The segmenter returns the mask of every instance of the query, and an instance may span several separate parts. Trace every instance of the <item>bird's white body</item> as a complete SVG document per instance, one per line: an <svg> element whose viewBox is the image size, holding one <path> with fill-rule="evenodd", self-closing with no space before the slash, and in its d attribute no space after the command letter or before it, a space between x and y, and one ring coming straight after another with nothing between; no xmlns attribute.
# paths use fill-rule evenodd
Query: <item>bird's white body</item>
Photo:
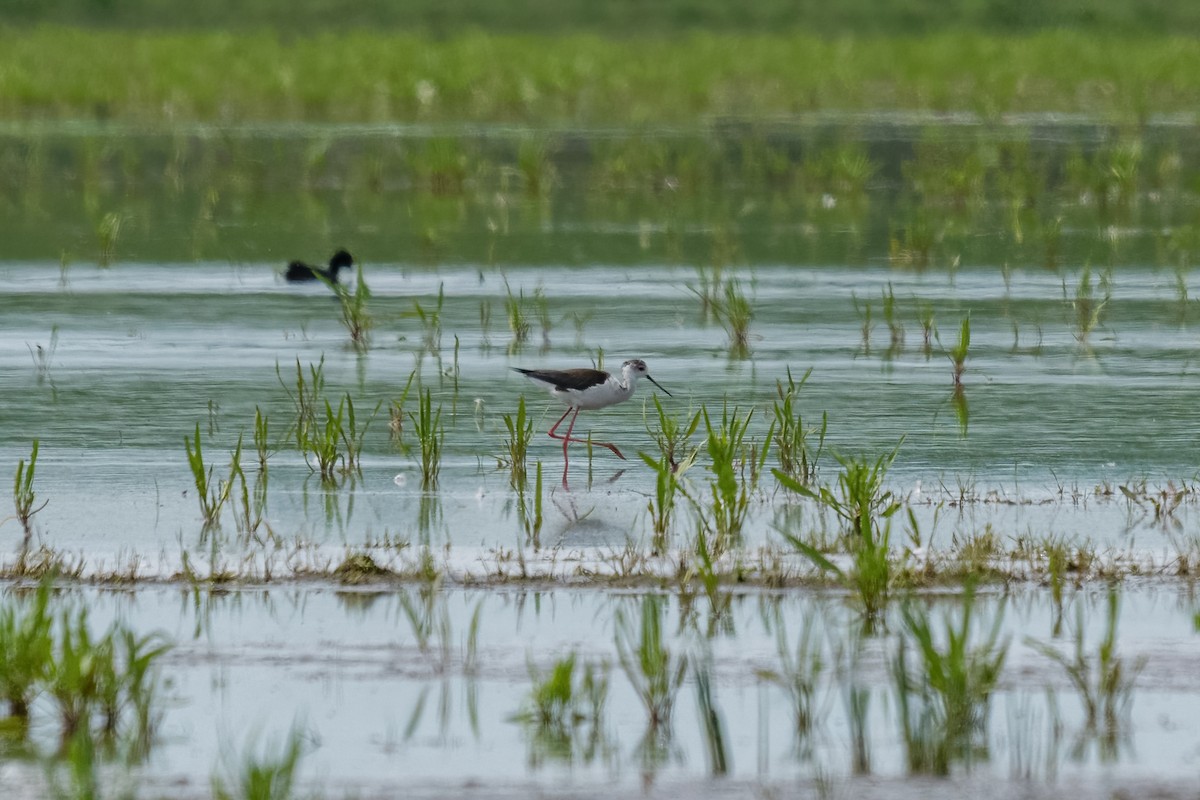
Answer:
<svg viewBox="0 0 1200 800"><path fill-rule="evenodd" d="M600 409L623 402L633 396L638 378L645 377L665 393L669 395L649 374L647 364L638 358L623 363L619 376L597 369L544 370L515 369L533 381L548 388L552 396L567 405L568 409L550 429L549 436L563 441L564 461L563 487L567 488L567 445L571 441L606 447L619 457L625 458L614 444L572 438L573 427L579 411ZM566 436L556 434L557 427L574 411Z"/></svg>

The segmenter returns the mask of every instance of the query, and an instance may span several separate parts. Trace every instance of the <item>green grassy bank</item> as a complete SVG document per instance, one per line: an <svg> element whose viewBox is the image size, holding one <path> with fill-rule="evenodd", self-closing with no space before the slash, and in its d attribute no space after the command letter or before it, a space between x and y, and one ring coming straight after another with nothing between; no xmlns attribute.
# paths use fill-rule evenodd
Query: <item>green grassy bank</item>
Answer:
<svg viewBox="0 0 1200 800"><path fill-rule="evenodd" d="M483 123L584 126L671 125L729 116L763 118L823 111L844 112L890 110L976 113L986 118L1005 113L1080 113L1117 121L1136 121L1156 113L1193 113L1200 105L1200 39L1111 36L1049 31L1029 35L937 34L897 37L822 37L800 34L709 34L621 39L585 34L550 36L469 33L441 39L409 34L352 32L291 38L270 32L141 32L57 27L0 29L0 116L4 119L106 119L141 123L295 121Z"/></svg>
<svg viewBox="0 0 1200 800"><path fill-rule="evenodd" d="M1200 5L1172 0L1074 0L1047 4L1028 0L750 0L739 2L721 0L557 0L358 0L352 4L335 0L208 0L202 3L168 2L161 0L5 0L3 18L14 24L61 24L139 29L187 29L210 28L240 30L267 27L292 33L359 28L403 30L445 35L471 28L502 32L551 33L590 31L614 35L666 33L695 30L744 31L802 30L827 36L849 32L924 33L941 30L1026 32L1056 27L1095 32L1194 35L1200 30Z"/></svg>

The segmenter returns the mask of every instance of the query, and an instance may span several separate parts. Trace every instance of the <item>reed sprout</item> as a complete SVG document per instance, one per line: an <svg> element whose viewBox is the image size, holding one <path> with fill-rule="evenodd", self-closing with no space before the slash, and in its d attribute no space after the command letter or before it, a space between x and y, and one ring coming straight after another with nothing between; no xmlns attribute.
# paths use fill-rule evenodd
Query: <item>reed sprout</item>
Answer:
<svg viewBox="0 0 1200 800"><path fill-rule="evenodd" d="M219 522L221 511L231 492L232 482L219 480L213 481L213 467L205 465L201 440L200 425L197 421L194 433L194 439L184 436L187 458L193 477L193 481L205 528L216 526Z"/></svg>
<svg viewBox="0 0 1200 800"><path fill-rule="evenodd" d="M868 625L872 625L887 603L893 579L890 550L890 518L903 506L894 494L883 489L884 479L899 450L900 443L896 448L873 461L834 454L842 467L835 490L821 485L814 490L777 469L772 472L783 487L815 502L832 512L843 521L842 542L854 560L849 572L837 566L814 546L789 531L779 529L780 535L821 570L832 574L855 591L863 605Z"/></svg>
<svg viewBox="0 0 1200 800"><path fill-rule="evenodd" d="M427 389L420 396L418 411L409 413L420 448L420 462L422 477L422 489L436 488L438 484L444 440L444 429L441 417L442 407L440 403L435 409L432 403L431 391Z"/></svg>
<svg viewBox="0 0 1200 800"><path fill-rule="evenodd" d="M107 212L96 225L96 234L100 245L99 256L99 266L108 267L114 258L118 240L120 239L122 228L126 220L126 215L120 212Z"/></svg>
<svg viewBox="0 0 1200 800"><path fill-rule="evenodd" d="M261 755L247 754L243 756L243 763L236 771L231 767L226 767L227 777L214 776L212 784L213 795L216 800L289 800L293 797L299 765L304 750L301 732L293 727L278 753Z"/></svg>
<svg viewBox="0 0 1200 800"><path fill-rule="evenodd" d="M1085 345L1091 333L1100 323L1112 296L1112 283L1111 274L1102 275L1097 282L1098 286L1093 284L1093 278L1090 268L1086 267L1081 271L1071 304L1074 318L1076 340ZM1102 296L1097 296L1097 290L1103 292Z"/></svg>
<svg viewBox="0 0 1200 800"><path fill-rule="evenodd" d="M1029 638L1025 640L1027 644L1062 667L1081 701L1085 714L1085 727L1089 732L1098 733L1103 741L1114 741L1123 727L1128 724L1127 719L1137 678L1145 664L1145 658L1134 659L1132 663L1117 653L1116 637L1119 614L1119 593L1114 589L1110 589L1107 596L1105 629L1103 637L1093 653L1088 653L1085 648L1083 607L1079 604L1073 632L1073 649L1069 654L1045 642Z"/></svg>
<svg viewBox="0 0 1200 800"><path fill-rule="evenodd" d="M646 453L638 453L643 461L654 470L656 477L655 496L647 503L655 535L659 540L669 532L674 514L676 495L680 488L679 477L691 467L699 453L699 448L691 444L691 438L698 427L701 417L701 412L694 413L690 418L668 415L656 394L652 397L658 422L657 427L652 426L649 420L644 421L646 428L660 449L658 459Z"/></svg>
<svg viewBox="0 0 1200 800"><path fill-rule="evenodd" d="M526 540L533 545L535 550L540 548L540 534L544 521L543 465L540 460L536 465L533 491L531 504L527 489L523 483L517 486L517 499L518 513Z"/></svg>
<svg viewBox="0 0 1200 800"><path fill-rule="evenodd" d="M725 548L740 534L750 507L750 500L755 490L770 447L765 444L760 450L747 436L754 410L740 418L736 407L731 414L728 407L724 407L719 423L714 424L705 407L700 411L706 427L705 447L710 458L709 468L713 475L709 485L710 502L702 506L693 500L702 513L702 524L715 535L714 547L719 551ZM767 432L766 442L771 441L773 428Z"/></svg>
<svg viewBox="0 0 1200 800"><path fill-rule="evenodd" d="M951 349L943 349L953 366L953 383L955 387L962 387L962 377L966 368L966 361L969 354L971 338L970 316L969 315L961 321L957 343ZM939 337L939 346L941 345Z"/></svg>
<svg viewBox="0 0 1200 800"><path fill-rule="evenodd" d="M768 617L770 627L774 629L779 667L774 670L761 670L758 676L781 688L788 696L792 709L794 725L800 747L806 748L819 720L821 710L818 704L817 692L821 676L827 666L819 639L816 625L810 620L803 625L796 638L794 645L789 642L786 623L777 607L773 617Z"/></svg>
<svg viewBox="0 0 1200 800"><path fill-rule="evenodd" d="M523 289L518 290L518 294L514 295L506 279L505 284L505 311L509 329L512 335L512 340L510 344L510 352L514 352L527 341L532 327L529 317L529 312L526 307L527 303Z"/></svg>
<svg viewBox="0 0 1200 800"><path fill-rule="evenodd" d="M802 415L795 407L799 393L812 373L811 367L797 382L788 367L786 386L781 380L776 382L777 399L773 402L774 422L774 444L780 470L790 477L806 485L811 484L817 477L817 463L823 452L828 423L827 414L822 414L821 427L805 427ZM815 436L815 445L809 445Z"/></svg>
<svg viewBox="0 0 1200 800"><path fill-rule="evenodd" d="M21 525L24 533L23 550L27 550L32 540L32 518L49 504L47 499L37 506L37 496L33 487L39 450L39 440L33 439L29 461L19 460L15 474L13 498L16 519Z"/></svg>
<svg viewBox="0 0 1200 800"><path fill-rule="evenodd" d="M422 332L422 343L425 351L432 355L440 353L442 330L442 313L444 305L444 284L439 283L438 295L435 303L432 308L425 308L417 299L413 301L414 310L403 315L414 317L419 321Z"/></svg>
<svg viewBox="0 0 1200 800"><path fill-rule="evenodd" d="M1002 609L996 614L989 632L979 639L972 626L975 598L973 587L968 586L960 608L960 619L956 622L948 616L944 619L944 634L936 636L927 611L910 603L902 608L904 627L891 668L900 725L910 771L947 775L953 762L969 760L986 751L987 722L991 696L997 685L1007 653L1007 642L1001 642ZM908 653L910 648L917 652L916 670L910 666Z"/></svg>
<svg viewBox="0 0 1200 800"><path fill-rule="evenodd" d="M517 415L503 414L503 420L508 432L504 453L498 460L502 467L507 466L510 472L510 484L515 490L523 486L527 479L527 457L528 447L532 439L533 431L532 421L527 416L524 395L518 398Z"/></svg>
<svg viewBox="0 0 1200 800"><path fill-rule="evenodd" d="M672 652L663 641L662 618L664 611L661 598L655 595L648 595L641 602L640 625L636 626L620 608L617 613L615 624L616 631L615 638L620 663L634 690L646 710L649 730L656 732L669 730L676 698L688 666L688 657Z"/></svg>
<svg viewBox="0 0 1200 800"><path fill-rule="evenodd" d="M577 671L577 654L573 652L555 661L548 671L543 672L530 663L529 670L532 685L525 707L513 717L514 721L535 726L543 736L551 737L565 745L568 752L577 726L586 722L594 732L599 732L608 691L607 665L585 664Z"/></svg>
<svg viewBox="0 0 1200 800"><path fill-rule="evenodd" d="M353 292L341 284L330 284L335 291L340 305L342 323L349 333L352 345L357 352L364 353L369 349L370 330L374 327L374 320L368 308L371 295L360 264L357 268L357 275Z"/></svg>
<svg viewBox="0 0 1200 800"><path fill-rule="evenodd" d="M37 384L42 385L50 380L50 371L57 348L59 337L59 328L57 324L51 326L50 337L48 343L44 348L42 344L27 345L33 360Z"/></svg>
<svg viewBox="0 0 1200 800"><path fill-rule="evenodd" d="M53 643L52 633L53 617L49 610L51 583L45 578L40 584L32 602L7 602L0 609L0 697L8 703L10 716L22 722L28 720L31 702L45 689L52 657Z"/></svg>

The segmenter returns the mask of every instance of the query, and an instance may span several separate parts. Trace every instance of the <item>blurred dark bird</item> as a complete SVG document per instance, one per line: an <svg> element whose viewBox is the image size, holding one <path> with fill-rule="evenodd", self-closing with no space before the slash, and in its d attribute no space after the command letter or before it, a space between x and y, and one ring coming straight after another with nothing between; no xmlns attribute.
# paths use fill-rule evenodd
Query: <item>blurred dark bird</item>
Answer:
<svg viewBox="0 0 1200 800"><path fill-rule="evenodd" d="M337 251L330 259L328 269L309 265L300 261L293 261L288 264L285 274L285 279L290 282L304 282L313 281L322 278L332 283L338 283L338 274L341 269L351 267L355 264L349 251L343 249Z"/></svg>

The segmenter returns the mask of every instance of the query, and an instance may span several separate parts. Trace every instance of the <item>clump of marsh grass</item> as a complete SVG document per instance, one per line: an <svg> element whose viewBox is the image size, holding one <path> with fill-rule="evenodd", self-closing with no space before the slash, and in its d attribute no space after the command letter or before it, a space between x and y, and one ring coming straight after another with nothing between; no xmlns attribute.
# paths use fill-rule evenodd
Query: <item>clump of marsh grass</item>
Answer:
<svg viewBox="0 0 1200 800"><path fill-rule="evenodd" d="M505 312L512 338L509 348L510 353L516 352L527 341L532 328L529 311L523 289L519 289L518 293L514 295L506 279L505 284Z"/></svg>
<svg viewBox="0 0 1200 800"><path fill-rule="evenodd" d="M251 753L243 754L241 766L226 765L226 776L214 775L212 781L213 796L217 800L289 800L293 797L297 771L304 751L302 735L299 729L293 727L283 745L275 748L278 753L258 755Z"/></svg>
<svg viewBox="0 0 1200 800"><path fill-rule="evenodd" d="M437 488L439 478L441 458L444 442L444 428L441 417L442 407L440 403L434 408L430 389L426 389L420 396L418 411L409 413L420 448L420 461L423 489Z"/></svg>
<svg viewBox="0 0 1200 800"><path fill-rule="evenodd" d="M1145 657L1129 662L1117 653L1116 635L1119 612L1119 593L1110 588L1107 598L1106 626L1103 638L1092 654L1085 651L1083 606L1078 604L1073 634L1074 643L1073 651L1068 654L1047 643L1031 638L1025 640L1027 644L1062 667L1080 699L1085 713L1085 728L1088 733L1098 734L1103 745L1114 748L1119 734L1127 724L1136 680L1145 664Z"/></svg>
<svg viewBox="0 0 1200 800"><path fill-rule="evenodd" d="M962 378L966 368L966 361L969 355L971 336L970 317L969 315L961 321L958 339L954 346L948 349L943 347L943 350L953 365L953 385L957 388L963 387ZM938 341L941 347L940 337Z"/></svg>
<svg viewBox="0 0 1200 800"><path fill-rule="evenodd" d="M0 695L9 705L9 715L23 725L28 721L31 703L46 686L53 649L52 627L53 617L49 612L50 582L43 579L31 603L9 601L0 608Z"/></svg>
<svg viewBox="0 0 1200 800"><path fill-rule="evenodd" d="M556 661L544 672L531 663L528 667L532 686L522 709L510 719L532 730L535 750L540 754L568 762L573 758L582 726L586 726L584 757L594 752L603 731L603 717L609 689L607 664L585 663L577 670L577 655L573 652Z"/></svg>
<svg viewBox="0 0 1200 800"><path fill-rule="evenodd" d="M19 460L15 474L13 494L15 517L22 527L24 536L23 543L23 552L28 550L32 537L32 518L49 504L47 499L37 506L37 496L33 487L39 450L39 440L33 439L29 461Z"/></svg>
<svg viewBox="0 0 1200 800"><path fill-rule="evenodd" d="M883 318L888 327L890 334L890 342L888 350L888 355L893 357L899 354L903 348L905 337L905 329L896 311L896 299L890 281L881 298Z"/></svg>
<svg viewBox="0 0 1200 800"><path fill-rule="evenodd" d="M114 257L117 244L121 234L122 228L126 220L126 215L120 212L107 212L96 225L96 233L99 244L99 267L109 267Z"/></svg>
<svg viewBox="0 0 1200 800"><path fill-rule="evenodd" d="M822 485L814 489L776 469L771 471L783 487L815 502L831 511L843 521L842 543L853 559L850 571L841 569L813 545L790 532L779 528L779 533L799 552L821 570L832 574L855 591L863 606L868 625L873 625L887 604L894 575L890 554L890 519L903 505L892 492L883 489L884 478L899 450L902 441L896 448L874 460L834 455L843 467L834 490Z"/></svg>
<svg viewBox="0 0 1200 800"><path fill-rule="evenodd" d="M55 324L51 328L48 344L44 347L39 342L32 345L27 343L27 347L33 360L37 385L42 385L49 381L53 387L53 383L50 379L50 371L57 348L59 336L59 327Z"/></svg>
<svg viewBox="0 0 1200 800"><path fill-rule="evenodd" d="M340 306L342 323L349 333L353 348L360 353L365 353L369 348L370 331L375 324L368 308L371 293L363 275L362 264L357 266L357 274L353 292L341 284L329 284L335 290Z"/></svg>
<svg viewBox="0 0 1200 800"><path fill-rule="evenodd" d="M672 652L664 643L662 625L663 608L661 597L649 594L641 602L640 625L636 625L620 608L617 612L615 622L615 639L620 663L634 691L645 708L649 730L654 732L669 731L675 702L688 666L688 657Z"/></svg>
<svg viewBox="0 0 1200 800"><path fill-rule="evenodd" d="M93 631L86 609L55 614L50 608L51 586L49 578L44 579L28 605L10 600L0 607L0 696L8 702L10 714L24 730L29 720L34 699L45 694L58 717L60 737L64 748L78 735L101 738L107 742L125 741L132 746L132 753L145 755L149 749L160 718L159 683L156 662L172 645L158 633L140 637L118 622L100 635Z"/></svg>
<svg viewBox="0 0 1200 800"><path fill-rule="evenodd" d="M987 752L986 734L991 695L997 684L1007 653L1007 641L1001 642L1002 609L996 615L989 632L979 641L972 628L975 594L969 585L963 598L958 623L946 616L943 636L936 636L926 610L908 602L902 609L904 626L891 667L894 691L909 770L913 772L947 775L953 762L970 760ZM910 647L918 653L915 669L910 666L908 654Z"/></svg>
<svg viewBox="0 0 1200 800"><path fill-rule="evenodd" d="M702 269L698 270L699 284L687 288L700 299L702 315L707 318L711 315L721 323L729 337L730 354L736 358L746 358L750 351L750 327L754 318L754 307L745 294L739 281L733 277L721 280L721 269L715 266L711 272Z"/></svg>
<svg viewBox="0 0 1200 800"><path fill-rule="evenodd" d="M811 736L820 720L821 710L817 701L817 692L821 676L827 666L815 623L810 618L799 631L794 644L789 643L788 625L777 605L773 617L768 617L770 627L774 629L779 665L777 669L759 671L759 677L781 688L787 695L791 705L798 749L802 752L810 752Z"/></svg>
<svg viewBox="0 0 1200 800"><path fill-rule="evenodd" d="M731 544L740 534L770 446L764 445L760 451L757 445L747 438L753 410L740 417L736 407L731 413L726 405L719 420L715 425L705 408L700 409L706 428L705 448L710 458L709 468L713 475L709 483L709 500L706 504L689 497L700 514L702 525L712 533L714 550L719 553ZM768 443L773 433L773 428L766 436Z"/></svg>
<svg viewBox="0 0 1200 800"><path fill-rule="evenodd" d="M204 459L199 422L195 425L194 438L184 437L187 459L193 476L193 480L205 528L210 528L219 524L221 511L230 494L233 481L213 480L213 466L206 466Z"/></svg>
<svg viewBox="0 0 1200 800"><path fill-rule="evenodd" d="M517 415L503 414L503 421L509 434L504 443L505 451L497 459L499 466L508 468L510 472L510 486L515 489L523 487L527 480L527 452L533 433L532 420L527 418L525 399L523 395L518 400Z"/></svg>
<svg viewBox="0 0 1200 800"><path fill-rule="evenodd" d="M1072 309L1076 340L1085 345L1091 333L1100 324L1104 312L1112 296L1112 281L1111 272L1102 274L1094 286L1090 267L1084 267L1080 274L1079 280L1070 303ZM1063 294L1067 292L1064 278ZM1097 294L1098 289L1103 295Z"/></svg>
<svg viewBox="0 0 1200 800"><path fill-rule="evenodd" d="M702 415L699 411L689 419L677 417L667 414L656 394L653 398L659 425L653 428L648 418L645 423L647 430L655 440L660 450L658 459L646 453L638 453L643 460L656 474L655 496L648 502L648 508L656 541L656 549L665 544L664 538L670 530L674 516L676 497L680 489L679 478L694 463L700 449L690 444L690 440L698 427Z"/></svg>
<svg viewBox="0 0 1200 800"><path fill-rule="evenodd" d="M419 321L422 332L422 343L425 351L432 355L436 355L440 352L442 332L442 312L444 304L444 284L439 284L438 294L435 304L430 308L423 307L417 299L413 301L414 310L401 315L407 317L414 317Z"/></svg>
<svg viewBox="0 0 1200 800"><path fill-rule="evenodd" d="M296 413L292 428L295 434L297 449L305 452L307 443L317 425L317 416L325 384L324 371L324 355L318 363L308 365L307 378L298 358L296 364L295 392L289 389L277 363L276 368L277 378L293 404Z"/></svg>
<svg viewBox="0 0 1200 800"><path fill-rule="evenodd" d="M519 519L527 541L533 546L535 550L540 548L540 534L544 521L544 513L543 466L541 461L536 463L534 485L531 499L524 483L517 486L517 506Z"/></svg>
<svg viewBox="0 0 1200 800"><path fill-rule="evenodd" d="M795 480L807 485L815 480L817 472L817 462L823 451L828 421L827 414L823 414L820 428L805 427L801 413L796 408L796 401L800 391L812 373L811 367L798 382L793 377L789 366L786 385L781 380L776 382L777 399L773 402L774 422L774 446L781 471ZM810 442L815 435L815 446L810 446Z"/></svg>

